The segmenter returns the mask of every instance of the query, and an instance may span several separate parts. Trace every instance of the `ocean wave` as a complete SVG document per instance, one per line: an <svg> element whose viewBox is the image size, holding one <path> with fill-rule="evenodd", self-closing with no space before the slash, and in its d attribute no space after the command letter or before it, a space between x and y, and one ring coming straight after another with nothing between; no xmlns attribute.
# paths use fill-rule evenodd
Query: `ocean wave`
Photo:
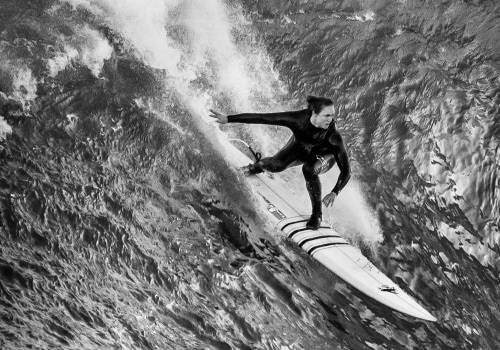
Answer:
<svg viewBox="0 0 500 350"><path fill-rule="evenodd" d="M40 348L235 349L419 349L431 346L442 349L498 348L498 274L499 235L498 124L499 71L495 4L485 2L483 7L455 0L422 7L420 2L296 4L292 2L152 1L147 5L139 1L7 1L0 5L0 164L0 346L4 349ZM306 255L263 219L242 176L228 165L223 156L225 137L242 137L270 155L289 137L286 130L253 126L217 128L206 120L209 106L229 112L300 108L307 93L332 96L341 111L336 121L349 149L354 178L328 215L339 231L361 249L380 269L439 317L439 324L427 324L393 312L360 294ZM301 195L306 196L300 173L294 169L282 175ZM335 180L335 174L328 174L325 184Z"/></svg>

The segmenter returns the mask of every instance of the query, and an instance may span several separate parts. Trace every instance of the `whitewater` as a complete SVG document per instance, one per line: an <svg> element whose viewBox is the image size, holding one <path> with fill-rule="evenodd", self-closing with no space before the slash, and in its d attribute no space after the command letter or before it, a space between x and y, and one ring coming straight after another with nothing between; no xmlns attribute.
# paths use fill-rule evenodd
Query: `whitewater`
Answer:
<svg viewBox="0 0 500 350"><path fill-rule="evenodd" d="M500 348L500 259L500 44L500 6L494 1L425 0L341 1L153 0L0 0L0 349L494 349ZM291 131L276 126L216 125L208 117L210 107L225 113L284 111L303 108L308 94L333 98L338 111L335 121L348 149L353 176L332 207L325 210L325 219L389 277L439 319L434 323L418 320L393 311L364 296L309 257L268 222L256 206L260 202L239 171L230 165L224 154L230 138L242 139L265 155L271 155L284 145ZM309 201L299 166L280 174L301 201ZM322 176L324 191L333 187L339 173L337 168Z"/></svg>

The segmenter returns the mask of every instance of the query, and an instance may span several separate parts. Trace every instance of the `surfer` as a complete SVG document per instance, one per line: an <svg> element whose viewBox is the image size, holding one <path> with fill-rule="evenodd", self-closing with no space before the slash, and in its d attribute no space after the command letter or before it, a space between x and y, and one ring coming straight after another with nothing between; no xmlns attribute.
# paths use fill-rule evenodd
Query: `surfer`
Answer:
<svg viewBox="0 0 500 350"><path fill-rule="evenodd" d="M310 230L319 228L322 218L322 203L327 207L333 204L337 196L350 179L350 168L347 153L341 136L337 130L333 119L335 110L333 102L330 98L307 96L308 107L302 110L274 113L247 113L231 115L226 115L210 109L211 115L219 124L232 123L263 124L284 126L290 128L293 134L285 146L273 156L260 159L246 167L246 172L251 175L260 173L264 171L279 172L293 166L301 165L307 188L312 204L312 214L306 225ZM321 183L318 175L325 173L332 168L336 162L341 172L334 188L321 201Z"/></svg>

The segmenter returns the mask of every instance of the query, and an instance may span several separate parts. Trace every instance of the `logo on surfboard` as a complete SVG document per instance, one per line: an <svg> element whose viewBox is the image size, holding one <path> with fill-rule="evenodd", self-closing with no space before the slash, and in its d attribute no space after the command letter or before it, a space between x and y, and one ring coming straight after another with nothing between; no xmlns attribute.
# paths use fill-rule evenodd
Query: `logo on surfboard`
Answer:
<svg viewBox="0 0 500 350"><path fill-rule="evenodd" d="M267 204L267 208L266 209L278 219L281 220L285 219L286 217L283 213L270 202L265 196L260 193L259 194Z"/></svg>

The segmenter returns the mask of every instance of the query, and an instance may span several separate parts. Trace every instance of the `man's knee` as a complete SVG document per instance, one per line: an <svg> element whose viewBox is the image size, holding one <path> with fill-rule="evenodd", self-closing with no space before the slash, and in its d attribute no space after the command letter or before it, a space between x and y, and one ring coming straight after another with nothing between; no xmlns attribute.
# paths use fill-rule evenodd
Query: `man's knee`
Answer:
<svg viewBox="0 0 500 350"><path fill-rule="evenodd" d="M319 177L314 171L314 164L309 164L307 163L303 165L302 170L304 177L307 182L314 182L319 181Z"/></svg>

